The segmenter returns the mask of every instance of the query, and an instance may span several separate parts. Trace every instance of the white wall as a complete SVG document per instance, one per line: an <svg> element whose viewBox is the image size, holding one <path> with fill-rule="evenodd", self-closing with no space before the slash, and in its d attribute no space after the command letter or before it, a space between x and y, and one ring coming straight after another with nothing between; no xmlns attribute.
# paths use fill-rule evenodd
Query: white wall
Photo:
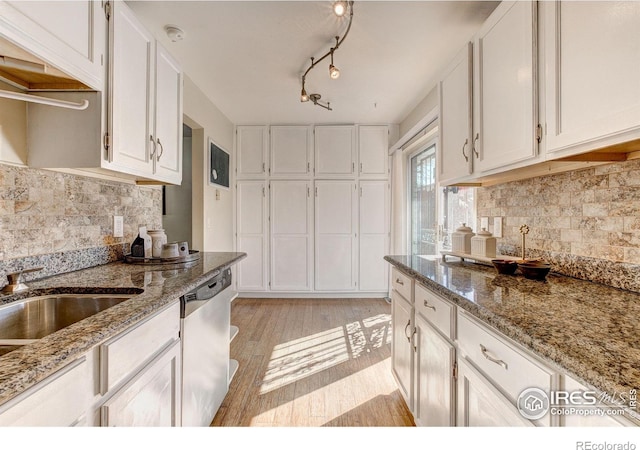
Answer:
<svg viewBox="0 0 640 450"><path fill-rule="evenodd" d="M24 165L27 160L26 125L27 121L26 102L0 98L0 161L6 163ZM15 91L20 91L7 84L0 82L0 89Z"/></svg>
<svg viewBox="0 0 640 450"><path fill-rule="evenodd" d="M427 95L405 118L400 124L399 134L401 139L406 134L417 124L434 109L438 107L438 96L437 85Z"/></svg>
<svg viewBox="0 0 640 450"><path fill-rule="evenodd" d="M234 125L205 95L193 82L189 77L185 75L184 82L184 107L185 123L193 129L192 151L193 163L193 242L190 246L194 249L204 251L232 251L234 246L233 231L233 189L225 190L208 185L208 139L212 139L217 145L229 153L231 166L230 175L235 173L233 166L234 158ZM215 195L219 191L219 200Z"/></svg>

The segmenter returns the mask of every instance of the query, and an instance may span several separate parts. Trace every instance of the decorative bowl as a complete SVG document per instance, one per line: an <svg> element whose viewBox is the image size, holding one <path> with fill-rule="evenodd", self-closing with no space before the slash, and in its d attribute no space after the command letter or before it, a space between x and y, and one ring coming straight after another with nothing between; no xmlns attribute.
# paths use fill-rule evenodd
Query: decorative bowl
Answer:
<svg viewBox="0 0 640 450"><path fill-rule="evenodd" d="M526 278L540 281L544 280L551 269L551 265L547 263L541 262L528 262L526 263L518 263L518 267L524 276Z"/></svg>
<svg viewBox="0 0 640 450"><path fill-rule="evenodd" d="M507 274L511 275L515 273L515 272L518 267L517 261L498 259L492 259L491 261L494 266L498 272L498 273L503 274Z"/></svg>

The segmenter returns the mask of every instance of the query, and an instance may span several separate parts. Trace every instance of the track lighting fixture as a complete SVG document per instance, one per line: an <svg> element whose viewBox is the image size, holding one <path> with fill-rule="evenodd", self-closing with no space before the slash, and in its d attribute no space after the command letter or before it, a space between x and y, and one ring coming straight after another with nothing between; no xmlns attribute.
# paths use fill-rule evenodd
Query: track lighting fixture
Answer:
<svg viewBox="0 0 640 450"><path fill-rule="evenodd" d="M340 46L350 31L353 17L353 7L354 1L335 1L333 4L333 12L339 17L343 17L348 11L349 17L346 29L342 37L335 35L335 46L331 47L328 52L316 60L314 57L311 57L311 62L309 66L302 76L302 87L300 99L301 102L307 102L310 100L313 104L324 108L328 110L332 110L328 102L325 104L320 101L321 95L316 93L308 94L305 89L306 78L309 72L319 63L330 56L329 75L331 79L338 79L340 75L340 70L333 64L334 53Z"/></svg>

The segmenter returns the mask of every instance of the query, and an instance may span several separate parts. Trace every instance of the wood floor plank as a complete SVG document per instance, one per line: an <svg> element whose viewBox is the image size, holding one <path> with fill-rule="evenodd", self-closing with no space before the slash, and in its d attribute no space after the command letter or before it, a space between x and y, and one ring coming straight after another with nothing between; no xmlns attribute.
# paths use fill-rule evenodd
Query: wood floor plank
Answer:
<svg viewBox="0 0 640 450"><path fill-rule="evenodd" d="M211 426L304 426L309 427L414 426L412 417L395 384L390 367L390 306L381 299L251 299L237 298L232 304L231 323L239 327L239 333L231 344L231 357L239 361L239 368L230 386L229 391Z"/></svg>

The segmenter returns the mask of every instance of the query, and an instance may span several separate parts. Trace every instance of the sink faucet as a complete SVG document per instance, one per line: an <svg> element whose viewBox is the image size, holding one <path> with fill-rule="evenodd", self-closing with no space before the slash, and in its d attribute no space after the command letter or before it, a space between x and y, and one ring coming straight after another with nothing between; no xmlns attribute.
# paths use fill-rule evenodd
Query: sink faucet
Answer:
<svg viewBox="0 0 640 450"><path fill-rule="evenodd" d="M35 268L27 269L7 274L8 284L2 288L2 293L14 293L23 291L28 289L28 287L23 281L23 274L33 272L39 271L43 269L43 267L37 267Z"/></svg>

